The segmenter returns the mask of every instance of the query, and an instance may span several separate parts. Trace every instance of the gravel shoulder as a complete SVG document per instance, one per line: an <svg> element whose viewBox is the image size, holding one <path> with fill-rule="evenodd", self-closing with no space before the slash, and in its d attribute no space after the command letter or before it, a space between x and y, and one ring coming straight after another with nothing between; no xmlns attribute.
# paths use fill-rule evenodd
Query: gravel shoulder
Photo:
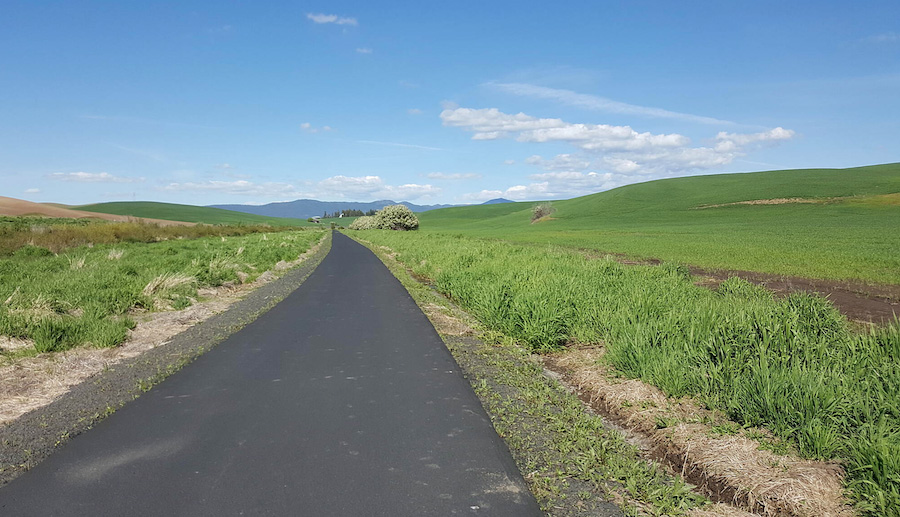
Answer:
<svg viewBox="0 0 900 517"><path fill-rule="evenodd" d="M0 427L0 486L5 485L22 473L32 468L73 437L86 431L121 407L215 346L226 338L270 309L299 287L327 255L331 247L331 237L329 232L318 249L285 275L255 289L223 312L214 315L176 335L166 343L106 367L97 374L76 385L54 401L8 422Z"/></svg>

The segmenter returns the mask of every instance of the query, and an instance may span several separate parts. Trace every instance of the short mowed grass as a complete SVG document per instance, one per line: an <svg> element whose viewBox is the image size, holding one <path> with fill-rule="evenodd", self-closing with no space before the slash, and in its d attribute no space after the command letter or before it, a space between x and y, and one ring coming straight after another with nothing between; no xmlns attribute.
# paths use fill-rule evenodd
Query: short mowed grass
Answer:
<svg viewBox="0 0 900 517"><path fill-rule="evenodd" d="M46 247L26 244L0 257L0 335L32 340L35 352L59 351L82 345L109 347L122 343L135 323L130 315L134 310L177 309L186 307L196 301L198 288L233 282L251 281L280 261L293 261L322 237L321 231L245 232L246 228L238 228L235 235L218 235L194 238L176 237L158 242L133 241L126 238L103 244L91 244L68 247L56 254ZM97 236L105 236L114 224L74 225L74 228L94 228ZM150 225L138 233L167 230ZM227 234L229 229L219 227L219 231ZM16 233L7 230L7 237Z"/></svg>
<svg viewBox="0 0 900 517"><path fill-rule="evenodd" d="M690 395L746 426L763 426L792 443L808 458L840 459L848 470L848 490L860 508L875 515L900 515L900 322L858 334L826 299L801 293L777 300L770 293L739 278L728 279L716 292L693 285L687 268L674 262L656 266L626 266L609 259L591 259L576 251L556 246L535 246L419 232L389 232L370 229L353 235L393 250L399 260L420 277L432 280L435 287L472 313L489 328L512 337L536 351L557 349L568 342L605 343L607 361L620 372L660 387L672 396Z"/></svg>
<svg viewBox="0 0 900 517"><path fill-rule="evenodd" d="M687 177L646 182L569 200L552 202L556 211L546 219L531 225L531 202L440 209L419 214L422 232L454 234L527 243L552 244L679 262L714 269L745 270L822 279L853 280L879 284L900 284L900 163L845 169L813 169ZM750 200L799 199L818 202L771 204L732 204Z"/></svg>

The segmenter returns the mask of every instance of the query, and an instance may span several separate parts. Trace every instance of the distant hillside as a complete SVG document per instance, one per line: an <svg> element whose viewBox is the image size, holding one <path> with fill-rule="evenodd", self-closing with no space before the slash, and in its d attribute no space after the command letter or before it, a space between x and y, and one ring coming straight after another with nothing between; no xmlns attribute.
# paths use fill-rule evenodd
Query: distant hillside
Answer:
<svg viewBox="0 0 900 517"><path fill-rule="evenodd" d="M508 203L513 203L513 201L507 199L501 198L496 198L480 203L483 205L499 204Z"/></svg>
<svg viewBox="0 0 900 517"><path fill-rule="evenodd" d="M116 215L106 212L92 212L72 209L66 205L51 203L36 203L19 199L0 196L0 215L13 216L35 216L59 218L90 218L121 222L132 220L136 216L122 215ZM163 225L189 225L193 223L175 220L165 220L141 217L142 220Z"/></svg>
<svg viewBox="0 0 900 517"><path fill-rule="evenodd" d="M309 199L302 199L288 202L279 202L260 205L227 204L217 205L210 205L210 208L214 208L272 217L284 217L305 219L309 217L321 216L325 213L332 213L343 210L360 210L364 212L371 210L379 210L388 205L402 204L408 207L414 212L423 212L436 209L450 207L454 205L418 205L407 202L397 202L389 200L381 200L370 202L327 202Z"/></svg>
<svg viewBox="0 0 900 517"><path fill-rule="evenodd" d="M855 279L878 283L900 284L900 163L853 168L789 170L673 178L630 185L577 198L551 202L556 211L547 220L531 223L531 203L509 203L448 208L419 215L421 231L459 233L486 238L545 244L552 243L588 249L676 261L709 268L736 269L819 278Z"/></svg>
<svg viewBox="0 0 900 517"><path fill-rule="evenodd" d="M286 226L301 226L309 224L305 220L262 216L216 208L157 202L110 202L72 207L75 210L86 211L127 216L211 224L266 224Z"/></svg>

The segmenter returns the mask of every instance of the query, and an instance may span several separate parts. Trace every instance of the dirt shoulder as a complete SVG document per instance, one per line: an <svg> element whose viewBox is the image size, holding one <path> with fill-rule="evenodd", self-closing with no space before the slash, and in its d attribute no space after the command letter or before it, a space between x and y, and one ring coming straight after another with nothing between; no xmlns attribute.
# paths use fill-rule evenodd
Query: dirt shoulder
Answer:
<svg viewBox="0 0 900 517"><path fill-rule="evenodd" d="M207 351L272 307L291 293L307 278L330 250L331 237L329 232L322 242L294 263L279 265L287 272L278 279L275 273L264 274L253 284L229 287L204 294L212 299L185 310L147 315L123 346L105 350L83 348L52 356L27 358L0 368L0 417L6 421L0 425L0 487L34 466L71 438L87 430L123 405Z"/></svg>

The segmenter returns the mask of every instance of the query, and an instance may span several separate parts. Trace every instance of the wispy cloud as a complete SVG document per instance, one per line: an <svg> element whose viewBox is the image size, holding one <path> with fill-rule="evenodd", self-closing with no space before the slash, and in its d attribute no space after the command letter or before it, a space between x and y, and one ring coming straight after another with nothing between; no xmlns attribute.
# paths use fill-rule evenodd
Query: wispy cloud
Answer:
<svg viewBox="0 0 900 517"><path fill-rule="evenodd" d="M884 33L873 35L863 39L864 42L873 43L896 43L900 42L900 33L894 32L887 32Z"/></svg>
<svg viewBox="0 0 900 517"><path fill-rule="evenodd" d="M144 177L136 178L116 176L105 172L94 173L81 171L77 172L64 172L52 173L46 176L54 180L73 182L90 183L134 183L146 181Z"/></svg>
<svg viewBox="0 0 900 517"><path fill-rule="evenodd" d="M673 119L711 125L734 125L734 122L708 117L666 110L661 108L649 107L625 103L594 95L578 93L570 90L552 88L522 83L504 83L490 82L485 85L497 90L519 96L551 100L567 105L597 111L620 114L637 115L642 117Z"/></svg>
<svg viewBox="0 0 900 517"><path fill-rule="evenodd" d="M301 130L304 132L314 134L314 133L325 132L333 131L334 129L329 126L316 127L312 126L310 122L305 122L300 125Z"/></svg>
<svg viewBox="0 0 900 517"><path fill-rule="evenodd" d="M36 188L29 188L25 190L24 189L24 193L29 194L34 194L39 193L42 191L40 189Z"/></svg>
<svg viewBox="0 0 900 517"><path fill-rule="evenodd" d="M453 173L433 172L425 175L427 178L431 179L449 181L469 180L482 178L482 175L477 173Z"/></svg>
<svg viewBox="0 0 900 517"><path fill-rule="evenodd" d="M425 146L420 145L403 143L393 142L376 141L368 140L357 140L358 143L377 145L400 147L426 150L435 151L441 151L444 149L441 148Z"/></svg>
<svg viewBox="0 0 900 517"><path fill-rule="evenodd" d="M163 190L173 192L213 192L228 195L281 200L307 197L321 199L345 199L349 200L382 199L407 200L432 197L440 193L442 189L428 184L410 184L393 185L386 183L380 176L350 176L338 175L316 182L306 182L298 187L291 183L277 182L267 182L259 183L247 180L226 181L212 180L201 182L174 182L164 186Z"/></svg>
<svg viewBox="0 0 900 517"><path fill-rule="evenodd" d="M356 48L356 52L362 54L371 54L373 53L373 49L365 47L359 47L361 48Z"/></svg>
<svg viewBox="0 0 900 517"><path fill-rule="evenodd" d="M416 108L412 108L407 110L407 113L411 115L419 115L423 114L423 111L420 109Z"/></svg>
<svg viewBox="0 0 900 517"><path fill-rule="evenodd" d="M331 23L339 25L346 25L357 26L358 22L356 18L346 17L342 17L333 14L315 13L308 13L307 18L317 24L327 24Z"/></svg>
<svg viewBox="0 0 900 517"><path fill-rule="evenodd" d="M159 120L127 116L114 116L104 115L88 114L86 115L80 115L80 118L88 120L131 123L141 124L156 125L191 128L220 130L222 127L199 124Z"/></svg>

